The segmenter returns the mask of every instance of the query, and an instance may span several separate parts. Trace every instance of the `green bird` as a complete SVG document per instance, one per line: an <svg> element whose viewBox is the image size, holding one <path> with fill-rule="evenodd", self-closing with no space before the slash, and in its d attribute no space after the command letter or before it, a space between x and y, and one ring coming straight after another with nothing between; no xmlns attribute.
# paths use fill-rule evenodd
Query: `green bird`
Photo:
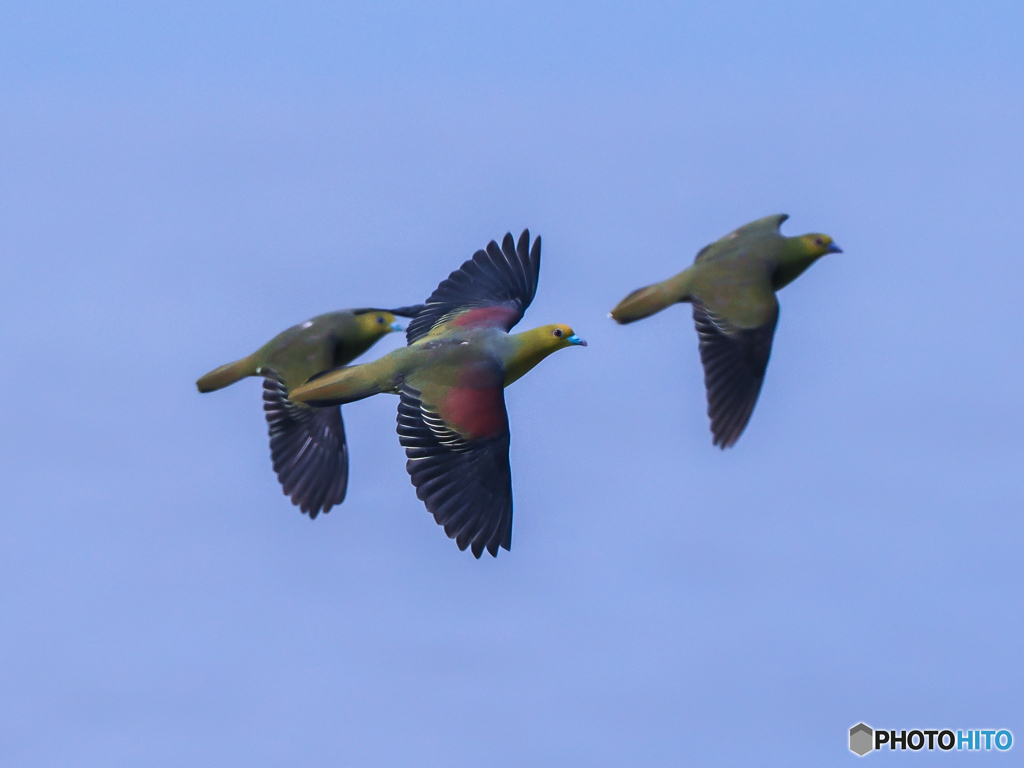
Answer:
<svg viewBox="0 0 1024 768"><path fill-rule="evenodd" d="M264 408L268 426L273 467L285 494L312 519L342 503L346 495L348 479L348 452L340 407L316 409L288 400L287 392L317 374L352 362L388 333L403 330L394 316L414 317L421 307L414 306L388 310L365 308L344 310L323 314L287 329L245 358L219 367L199 379L196 386L201 393L216 391L249 376L262 376L264 380Z"/></svg>
<svg viewBox="0 0 1024 768"><path fill-rule="evenodd" d="M510 432L503 390L556 350L575 345L587 346L568 325L547 325L517 334L508 333L525 314L536 293L540 266L541 238L535 239L531 249L528 229L516 241L507 233L500 248L493 240L441 283L409 325L406 346L375 361L327 373L290 392L291 399L320 407L348 403L380 393L399 394L397 433L407 455L407 468L418 497L462 551L469 547L477 559L485 549L494 557L500 547L510 550L512 526L512 489L509 459Z"/></svg>
<svg viewBox="0 0 1024 768"><path fill-rule="evenodd" d="M842 252L828 235L813 233L790 238L782 235L779 228L789 215L779 214L752 221L699 251L692 266L673 277L630 293L609 314L617 323L626 324L650 316L675 303L691 302L704 372L713 444L725 448L735 444L749 421L762 386L780 310L775 292L789 284L824 254Z"/></svg>

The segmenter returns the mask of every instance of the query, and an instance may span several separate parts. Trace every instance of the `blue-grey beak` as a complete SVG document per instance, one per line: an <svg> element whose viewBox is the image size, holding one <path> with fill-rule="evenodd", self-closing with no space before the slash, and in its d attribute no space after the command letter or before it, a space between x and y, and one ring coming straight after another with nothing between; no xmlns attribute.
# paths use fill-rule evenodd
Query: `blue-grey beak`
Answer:
<svg viewBox="0 0 1024 768"><path fill-rule="evenodd" d="M843 253L842 249L838 247L835 243L831 243L827 251L829 253Z"/></svg>
<svg viewBox="0 0 1024 768"><path fill-rule="evenodd" d="M579 337L579 336L574 334L566 339L567 342L574 345L587 346L587 342Z"/></svg>
<svg viewBox="0 0 1024 768"><path fill-rule="evenodd" d="M403 326L397 322L390 323L390 329L395 332L400 332L405 330Z"/></svg>

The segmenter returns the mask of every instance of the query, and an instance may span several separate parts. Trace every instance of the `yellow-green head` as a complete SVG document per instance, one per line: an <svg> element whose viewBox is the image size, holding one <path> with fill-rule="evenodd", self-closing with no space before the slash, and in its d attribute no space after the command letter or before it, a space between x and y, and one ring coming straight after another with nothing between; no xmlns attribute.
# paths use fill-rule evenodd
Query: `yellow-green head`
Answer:
<svg viewBox="0 0 1024 768"><path fill-rule="evenodd" d="M834 243L833 238L828 235L820 233L810 233L798 237L794 239L800 242L807 255L814 258L818 258L829 253L842 253L842 250Z"/></svg>
<svg viewBox="0 0 1024 768"><path fill-rule="evenodd" d="M801 236L786 238L786 245L779 257L773 276L772 284L774 289L778 290L787 285L795 279L820 257L830 253L842 253L841 249L836 245L830 236L820 233L809 233Z"/></svg>
<svg viewBox="0 0 1024 768"><path fill-rule="evenodd" d="M528 343L536 349L546 349L550 353L569 346L587 346L587 342L579 337L570 326L562 324L553 324L539 327L522 334L528 338Z"/></svg>
<svg viewBox="0 0 1024 768"><path fill-rule="evenodd" d="M376 340L390 333L404 330L402 326L396 321L396 317L390 312L373 310L357 314L355 319L360 332L364 337Z"/></svg>
<svg viewBox="0 0 1024 768"><path fill-rule="evenodd" d="M563 348L573 346L587 346L587 342L579 337L570 326L562 324L553 324L539 327L514 335L516 346L514 354L505 364L505 372L504 385L507 386L525 374L551 353Z"/></svg>

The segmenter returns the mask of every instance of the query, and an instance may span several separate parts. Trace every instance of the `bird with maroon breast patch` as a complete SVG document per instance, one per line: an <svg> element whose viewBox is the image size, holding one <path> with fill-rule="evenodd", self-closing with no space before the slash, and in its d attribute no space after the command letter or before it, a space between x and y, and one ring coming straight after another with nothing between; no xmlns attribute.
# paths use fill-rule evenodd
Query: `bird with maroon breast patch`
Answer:
<svg viewBox="0 0 1024 768"><path fill-rule="evenodd" d="M430 296L407 328L408 345L372 363L340 369L311 381L293 391L290 397L310 405L325 406L351 402L385 391L400 395L397 435L407 454L407 469L419 499L459 547L479 558L485 550L495 557L500 548L511 548L512 492L509 458L510 432L503 390L553 352L569 346L587 346L568 325L549 325L510 335L535 296L539 276L541 245L539 236L531 246L529 231L524 231L517 242L507 233L500 246L494 240L447 277Z"/></svg>

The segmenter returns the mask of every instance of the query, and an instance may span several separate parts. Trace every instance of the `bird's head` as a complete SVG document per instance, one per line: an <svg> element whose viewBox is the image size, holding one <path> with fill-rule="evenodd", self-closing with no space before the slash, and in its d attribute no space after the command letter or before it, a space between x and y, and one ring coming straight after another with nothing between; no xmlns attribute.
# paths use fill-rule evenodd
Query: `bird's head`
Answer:
<svg viewBox="0 0 1024 768"><path fill-rule="evenodd" d="M806 251L807 255L817 258L829 253L842 253L842 250L834 243L833 238L828 235L819 233L811 233L799 237L798 239Z"/></svg>
<svg viewBox="0 0 1024 768"><path fill-rule="evenodd" d="M549 355L560 349L571 346L587 346L587 342L578 337L570 326L560 324L542 326L514 335L516 342L516 349L511 359L506 361L504 386L507 386L522 376Z"/></svg>
<svg viewBox="0 0 1024 768"><path fill-rule="evenodd" d="M549 348L552 352L565 347L574 346L587 346L587 342L576 335L572 328L563 324L555 324L536 328L537 338L541 345Z"/></svg>
<svg viewBox="0 0 1024 768"><path fill-rule="evenodd" d="M404 330L391 312L372 310L357 314L356 320L362 333L368 338L377 339L389 333Z"/></svg>

